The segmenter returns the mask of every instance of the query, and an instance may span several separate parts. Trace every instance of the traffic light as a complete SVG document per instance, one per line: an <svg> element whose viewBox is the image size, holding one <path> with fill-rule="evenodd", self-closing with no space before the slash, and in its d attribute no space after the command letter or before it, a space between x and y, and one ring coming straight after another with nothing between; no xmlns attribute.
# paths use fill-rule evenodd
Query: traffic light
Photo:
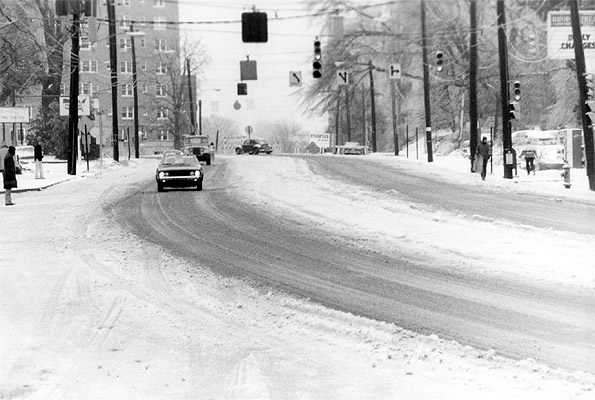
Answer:
<svg viewBox="0 0 595 400"><path fill-rule="evenodd" d="M517 102L518 101L521 99L521 84L519 81L515 81L513 84L513 90L514 98Z"/></svg>
<svg viewBox="0 0 595 400"><path fill-rule="evenodd" d="M316 39L314 42L314 49L313 72L313 77L318 79L322 77L322 53L321 44L320 40Z"/></svg>
<svg viewBox="0 0 595 400"><path fill-rule="evenodd" d="M238 83L237 86L237 95L247 95L248 93L247 84L245 83Z"/></svg>
<svg viewBox="0 0 595 400"><path fill-rule="evenodd" d="M594 78L594 74L589 73L585 73L584 75L583 73L586 92L586 99L589 100L593 99L595 95Z"/></svg>
<svg viewBox="0 0 595 400"><path fill-rule="evenodd" d="M444 60L443 59L443 53L440 51L439 50L436 54L436 69L439 73L440 72L442 71L444 66L443 65Z"/></svg>
<svg viewBox="0 0 595 400"><path fill-rule="evenodd" d="M509 119L511 120L516 119L520 119L520 103L515 101L511 101L510 103L509 101Z"/></svg>
<svg viewBox="0 0 595 400"><path fill-rule="evenodd" d="M263 12L244 12L242 15L242 38L243 42L268 42L268 29L267 14Z"/></svg>

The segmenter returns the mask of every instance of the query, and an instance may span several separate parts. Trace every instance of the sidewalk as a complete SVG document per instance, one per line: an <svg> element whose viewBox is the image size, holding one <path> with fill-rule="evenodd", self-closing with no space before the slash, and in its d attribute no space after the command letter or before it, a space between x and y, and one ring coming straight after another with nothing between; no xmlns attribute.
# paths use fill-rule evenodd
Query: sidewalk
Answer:
<svg viewBox="0 0 595 400"><path fill-rule="evenodd" d="M69 180L76 178L76 176L68 175L67 166L66 161L52 160L48 160L48 162L44 161L43 165L44 175L45 179L35 179L35 167L33 163L23 165L23 173L16 176L18 187L12 190L13 193L32 191L38 191ZM4 193L3 185L0 185L0 193Z"/></svg>

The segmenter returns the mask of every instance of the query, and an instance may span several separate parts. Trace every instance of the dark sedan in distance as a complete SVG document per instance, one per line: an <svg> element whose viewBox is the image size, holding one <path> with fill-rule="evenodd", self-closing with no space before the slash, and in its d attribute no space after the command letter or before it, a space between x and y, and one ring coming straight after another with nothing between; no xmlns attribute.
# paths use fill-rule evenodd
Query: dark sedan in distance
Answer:
<svg viewBox="0 0 595 400"><path fill-rule="evenodd" d="M196 187L196 190L201 191L203 183L204 173L202 165L194 155L186 156L187 155L164 156L158 166L156 172L156 179L158 191L163 192L165 187Z"/></svg>
<svg viewBox="0 0 595 400"><path fill-rule="evenodd" d="M261 153L272 154L273 150L269 143L263 139L255 138L253 139L249 139L245 140L241 146L236 147L235 151L237 155L244 153L253 154L257 154Z"/></svg>

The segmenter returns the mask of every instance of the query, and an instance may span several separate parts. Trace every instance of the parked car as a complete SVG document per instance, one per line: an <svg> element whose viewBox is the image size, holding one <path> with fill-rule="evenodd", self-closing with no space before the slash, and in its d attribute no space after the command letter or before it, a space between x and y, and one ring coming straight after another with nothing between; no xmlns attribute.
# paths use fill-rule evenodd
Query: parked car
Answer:
<svg viewBox="0 0 595 400"><path fill-rule="evenodd" d="M241 146L236 147L235 151L237 155L244 153L253 154L257 154L262 153L271 154L273 151L272 147L268 143L268 142L263 139L256 138L254 139L249 139L245 140Z"/></svg>
<svg viewBox="0 0 595 400"><path fill-rule="evenodd" d="M206 163L206 165L211 165L211 163L214 158L214 154L211 150L210 146L198 145L193 145L185 147L185 155L195 155L198 160Z"/></svg>
<svg viewBox="0 0 595 400"><path fill-rule="evenodd" d="M162 157L178 155L183 155L183 152L180 150L173 149L169 150L166 150L162 153Z"/></svg>
<svg viewBox="0 0 595 400"><path fill-rule="evenodd" d="M22 174L23 170L32 170L34 163L34 146L25 145L23 146L15 146L15 165L17 174Z"/></svg>
<svg viewBox="0 0 595 400"><path fill-rule="evenodd" d="M156 171L156 176L157 188L159 192L164 191L165 187L196 187L196 190L201 191L203 186L204 173L202 165L194 155L174 155L164 157L160 162Z"/></svg>

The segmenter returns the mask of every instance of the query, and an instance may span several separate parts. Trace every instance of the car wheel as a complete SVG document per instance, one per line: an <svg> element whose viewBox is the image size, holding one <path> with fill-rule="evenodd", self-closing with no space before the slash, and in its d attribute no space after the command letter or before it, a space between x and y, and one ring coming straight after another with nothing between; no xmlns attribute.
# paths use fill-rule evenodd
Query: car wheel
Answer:
<svg viewBox="0 0 595 400"><path fill-rule="evenodd" d="M212 158L208 157L206 159L206 165L211 165L211 159Z"/></svg>
<svg viewBox="0 0 595 400"><path fill-rule="evenodd" d="M159 183L157 185L158 192L162 192L164 191L164 187L163 184Z"/></svg>
<svg viewBox="0 0 595 400"><path fill-rule="evenodd" d="M242 150L240 148L236 148L235 151L236 155L238 155L242 154Z"/></svg>
<svg viewBox="0 0 595 400"><path fill-rule="evenodd" d="M203 183L202 178L200 181L199 179L196 190L198 191L202 191L203 189Z"/></svg>
<svg viewBox="0 0 595 400"><path fill-rule="evenodd" d="M254 148L253 153L254 155L258 155L259 153L259 148Z"/></svg>

